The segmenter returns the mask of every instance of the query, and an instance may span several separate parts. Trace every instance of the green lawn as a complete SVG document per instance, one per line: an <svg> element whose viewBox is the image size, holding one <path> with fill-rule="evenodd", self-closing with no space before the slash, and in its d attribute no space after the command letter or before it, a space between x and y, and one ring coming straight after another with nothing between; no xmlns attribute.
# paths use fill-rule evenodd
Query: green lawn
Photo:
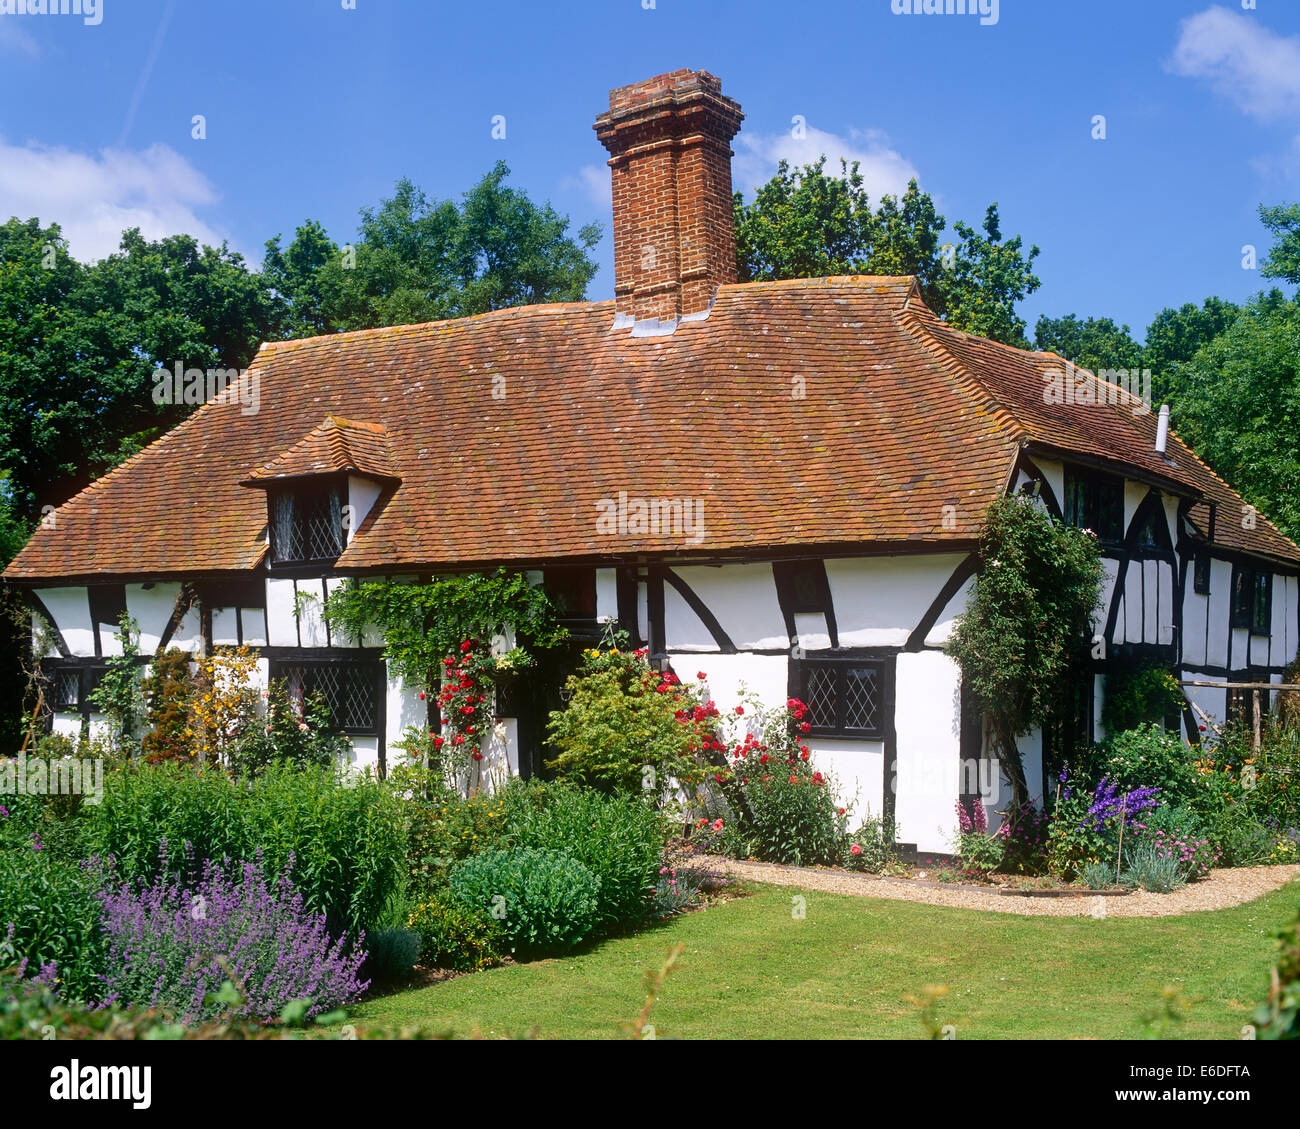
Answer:
<svg viewBox="0 0 1300 1129"><path fill-rule="evenodd" d="M1235 1038L1263 993L1275 945L1271 934L1297 911L1300 884L1234 909L1157 919L1023 917L759 885L751 896L683 917L632 937L610 940L572 957L501 968L369 1001L354 1010L353 1021L391 1026L416 1023L489 1037L536 1032L540 1037L601 1038L617 1034L619 1022L635 1017L644 999L643 972L660 964L673 942L687 946L676 971L669 979L651 1018L660 1038L917 1038L923 1034L916 1008L904 999L932 983L950 987L937 1019L956 1028L956 1038L1129 1038L1141 1035L1143 1015L1157 1011L1162 987L1177 986L1195 1003L1172 1035L1190 1038ZM790 902L794 893L806 897L806 919L793 919Z"/></svg>

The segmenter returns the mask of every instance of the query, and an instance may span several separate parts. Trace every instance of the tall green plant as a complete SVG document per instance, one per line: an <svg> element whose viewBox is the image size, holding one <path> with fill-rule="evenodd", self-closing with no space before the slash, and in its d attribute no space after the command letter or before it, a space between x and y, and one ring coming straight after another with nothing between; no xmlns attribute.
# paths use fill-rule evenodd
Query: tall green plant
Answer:
<svg viewBox="0 0 1300 1129"><path fill-rule="evenodd" d="M142 718L145 710L145 702L142 684L142 668L138 661L140 655L138 623L124 611L119 618L118 638L123 652L107 660L106 669L95 689L88 695L92 707L106 715L112 730L112 742L118 753L129 754L138 746Z"/></svg>
<svg viewBox="0 0 1300 1129"><path fill-rule="evenodd" d="M947 652L960 664L966 686L990 721L993 748L1013 789L1016 804L1028 802L1028 787L1016 739L1034 729L1060 723L1071 714L1075 681L1081 678L1103 573L1097 540L1090 531L1074 529L1056 521L1029 498L1015 496L998 499L987 510L980 548L980 568L967 610L958 618Z"/></svg>

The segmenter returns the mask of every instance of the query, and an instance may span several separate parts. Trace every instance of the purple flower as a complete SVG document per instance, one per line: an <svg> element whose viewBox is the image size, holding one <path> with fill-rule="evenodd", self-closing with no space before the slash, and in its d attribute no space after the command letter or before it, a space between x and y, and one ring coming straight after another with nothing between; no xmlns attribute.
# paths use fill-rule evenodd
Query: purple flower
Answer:
<svg viewBox="0 0 1300 1129"><path fill-rule="evenodd" d="M1110 819L1124 812L1125 819L1138 813L1159 806L1161 801L1156 797L1161 789L1154 787L1139 788L1124 794L1119 785L1112 783L1105 776L1097 785L1094 794L1094 801L1088 812L1088 818L1094 820L1096 830L1101 831Z"/></svg>

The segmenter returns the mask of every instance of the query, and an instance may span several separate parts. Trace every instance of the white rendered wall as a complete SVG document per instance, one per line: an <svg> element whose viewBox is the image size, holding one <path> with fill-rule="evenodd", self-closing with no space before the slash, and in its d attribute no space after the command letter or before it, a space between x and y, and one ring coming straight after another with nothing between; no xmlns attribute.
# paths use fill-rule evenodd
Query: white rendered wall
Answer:
<svg viewBox="0 0 1300 1129"><path fill-rule="evenodd" d="M736 647L741 650L784 650L790 645L779 604L772 567L768 562L715 567L697 566L678 566L672 571L690 587L708 608ZM673 607L686 606L671 585L665 583L667 649L692 649L675 643L675 623L669 616L669 598L674 600ZM706 632L705 637L712 647L712 637Z"/></svg>
<svg viewBox="0 0 1300 1129"><path fill-rule="evenodd" d="M134 618L139 628L139 645L142 653L151 654L157 651L180 593L180 583L157 583L146 588L140 584L125 584L125 594L128 613Z"/></svg>
<svg viewBox="0 0 1300 1129"><path fill-rule="evenodd" d="M930 651L897 656L895 728L897 735L897 751L895 792L899 842L915 843L921 852L951 853L957 821L956 810L960 785L960 670L955 662L942 653Z"/></svg>
<svg viewBox="0 0 1300 1129"><path fill-rule="evenodd" d="M87 591L86 587L43 588L37 593L72 654L76 656L93 656L95 652L95 637L90 615Z"/></svg>
<svg viewBox="0 0 1300 1129"><path fill-rule="evenodd" d="M964 559L965 554L925 554L907 556L826 560L825 565L832 596L840 647L903 646L952 574Z"/></svg>

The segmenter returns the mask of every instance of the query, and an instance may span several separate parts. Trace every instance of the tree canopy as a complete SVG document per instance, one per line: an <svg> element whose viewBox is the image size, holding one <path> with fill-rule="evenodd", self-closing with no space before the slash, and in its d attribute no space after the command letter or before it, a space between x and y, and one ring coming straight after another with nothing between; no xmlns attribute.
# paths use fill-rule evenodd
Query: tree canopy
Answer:
<svg viewBox="0 0 1300 1129"><path fill-rule="evenodd" d="M989 205L979 231L958 220L953 226L957 240L945 246L940 239L948 223L913 179L902 197L885 195L874 209L858 162L841 162L840 176L826 175L826 157L796 170L782 160L774 177L758 189L751 204L738 191L734 196L738 276L741 282L847 274L915 275L927 306L958 329L1027 348L1026 323L1017 315L1014 305L1041 285L1031 267L1040 250L1034 245L1025 253L1021 236L1003 241L997 203Z"/></svg>
<svg viewBox="0 0 1300 1129"><path fill-rule="evenodd" d="M345 250L334 243L316 220L301 225L285 249L278 235L266 244L265 275L284 305L281 328L285 336L303 336L468 316L510 306L581 300L598 266L588 254L602 235L598 225L581 227L575 239L567 234L569 221L547 205L537 206L522 192L505 184L510 170L501 162L457 203L433 200L406 178L398 182L393 196L374 208L363 208L357 243Z"/></svg>

